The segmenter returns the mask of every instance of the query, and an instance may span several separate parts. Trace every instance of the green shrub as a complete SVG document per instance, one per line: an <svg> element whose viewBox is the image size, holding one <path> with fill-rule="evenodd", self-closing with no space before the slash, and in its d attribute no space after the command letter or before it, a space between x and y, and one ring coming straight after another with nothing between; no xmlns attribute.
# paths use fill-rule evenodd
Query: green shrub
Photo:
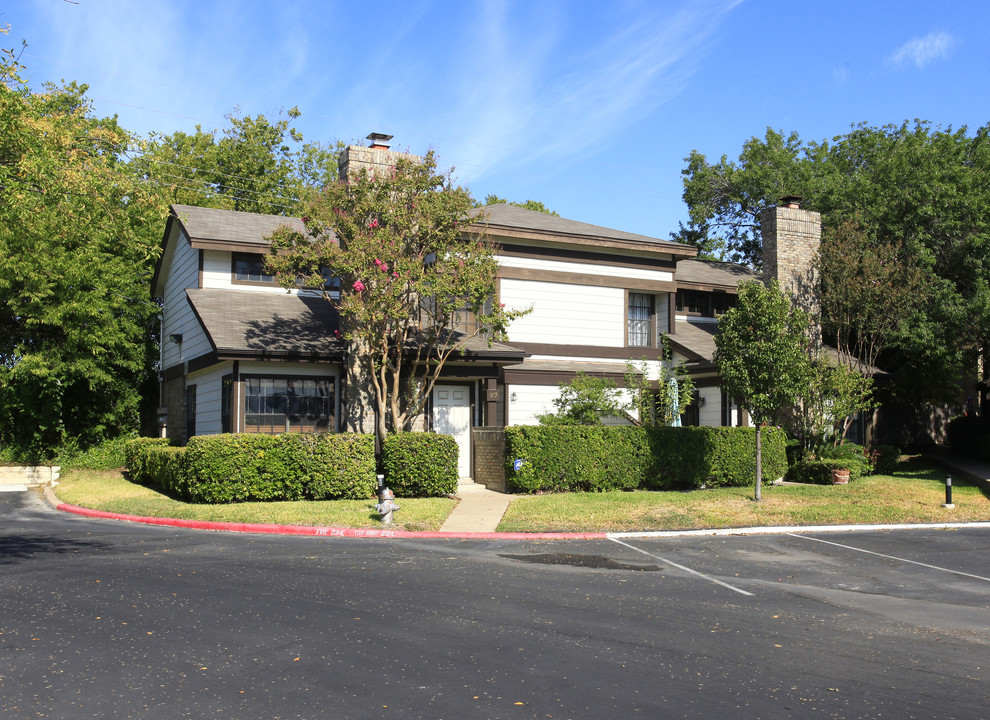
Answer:
<svg viewBox="0 0 990 720"><path fill-rule="evenodd" d="M142 482L156 487L168 494L181 498L187 497L188 493L184 461L185 449L178 447L172 447L165 445L148 445L144 452L143 468L147 480Z"/></svg>
<svg viewBox="0 0 990 720"><path fill-rule="evenodd" d="M295 444L301 456L300 461L304 476L303 481L304 493L307 498L317 500L350 498L355 499L368 498L374 494L376 485L374 435L347 433L343 434L289 434L281 436L285 442Z"/></svg>
<svg viewBox="0 0 990 720"><path fill-rule="evenodd" d="M123 465L127 470L127 477L133 481L143 484L155 484L152 480L147 465L148 453L151 448L167 447L170 440L163 438L139 437L129 439L124 448L124 460Z"/></svg>
<svg viewBox="0 0 990 720"><path fill-rule="evenodd" d="M510 427L506 429L506 467L507 487L514 492L556 492L572 490L597 491L632 489L642 486L650 465L645 429L635 427L576 426L553 425ZM515 459L522 459L519 469L515 468Z"/></svg>
<svg viewBox="0 0 990 720"><path fill-rule="evenodd" d="M126 466L126 453L128 445L134 438L130 436L123 436L117 438L106 440L97 445L81 448L73 442L64 445L56 451L51 461L51 465L59 465L66 469L70 468L96 470L115 470Z"/></svg>
<svg viewBox="0 0 990 720"><path fill-rule="evenodd" d="M524 426L506 428L506 475L508 488L515 492L553 492L569 490L601 491L623 489L689 489L718 486L747 486L755 481L755 428L678 427ZM763 431L763 479L768 482L782 477L786 471L785 433L775 427ZM517 469L516 460L523 460Z"/></svg>
<svg viewBox="0 0 990 720"><path fill-rule="evenodd" d="M873 461L865 455L863 446L853 443L844 443L840 445L827 447L819 452L819 458L824 459L832 459L841 461L840 468L850 470L850 479L854 480L873 473Z"/></svg>
<svg viewBox="0 0 990 720"><path fill-rule="evenodd" d="M290 433L282 435L229 434L197 436L190 439L181 462L181 478L169 488L191 502L212 503L340 498L363 499L373 495L375 484L374 441L373 436L348 434L302 435Z"/></svg>
<svg viewBox="0 0 990 720"><path fill-rule="evenodd" d="M419 432L406 432L386 436L382 446L382 466L386 484L398 497L433 497L455 493L458 482L458 447L454 438L448 435Z"/></svg>
<svg viewBox="0 0 990 720"><path fill-rule="evenodd" d="M789 476L792 481L805 483L827 485L833 485L832 470L839 469L848 469L850 473L850 481L854 479L853 471L846 459L830 458L812 458L797 462L790 470Z"/></svg>
<svg viewBox="0 0 990 720"><path fill-rule="evenodd" d="M889 475L895 471L899 462L900 454L900 450L897 446L881 444L874 447L872 450L874 456L873 463L873 472L876 474Z"/></svg>

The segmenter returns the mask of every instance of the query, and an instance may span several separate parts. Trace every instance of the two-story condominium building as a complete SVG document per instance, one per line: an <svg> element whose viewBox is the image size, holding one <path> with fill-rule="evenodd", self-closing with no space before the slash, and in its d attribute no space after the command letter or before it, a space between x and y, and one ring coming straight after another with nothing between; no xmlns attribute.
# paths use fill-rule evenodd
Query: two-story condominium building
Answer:
<svg viewBox="0 0 990 720"><path fill-rule="evenodd" d="M661 338L666 335L676 359L685 361L697 387L696 400L683 414L685 424L736 425L748 422L721 390L713 362L715 321L733 303L739 282L761 277L743 266L696 260L696 249L683 244L592 225L507 205L493 205L477 210L476 220L499 245L498 301L511 308L531 308L531 312L511 324L507 343L469 342L462 354L447 364L419 426L453 434L461 447L461 476L473 475L472 429L536 423L538 414L551 411L561 385L580 372L613 378L621 386L630 360L646 365L648 375L662 357ZM361 414L349 407L342 362L349 348L334 333L340 322L330 303L312 291L283 289L264 270L263 258L269 248L265 238L283 223L302 230L301 219L174 205L167 224L151 293L162 301L160 420L165 434L182 442L192 435L227 432L336 432L350 426L342 418ZM391 153L387 148L351 148L345 152L344 168L376 152Z"/></svg>

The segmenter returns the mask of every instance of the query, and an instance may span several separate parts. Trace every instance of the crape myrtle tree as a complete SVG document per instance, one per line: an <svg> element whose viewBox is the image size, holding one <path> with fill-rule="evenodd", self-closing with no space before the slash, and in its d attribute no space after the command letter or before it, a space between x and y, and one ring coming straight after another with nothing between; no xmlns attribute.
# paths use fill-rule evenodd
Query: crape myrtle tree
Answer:
<svg viewBox="0 0 990 720"><path fill-rule="evenodd" d="M804 142L795 134L768 129L764 137L747 139L737 159L708 160L701 152L692 152L682 173L690 220L673 238L697 245L702 256L738 261L759 268L761 264L760 212L785 194L802 195L805 207L822 213L824 236L837 232L845 221L854 221L875 255L894 258L900 267L922 277L921 283L912 283L914 306L909 313L899 307L895 322L881 311L855 321L889 325L879 330L884 342L875 360L892 374L894 396L912 402L943 401L957 393L961 368L990 347L990 159L990 124L972 132L918 122L876 127L862 124L831 140ZM835 308L823 304L826 339L831 342L840 326L853 335L860 335L865 325L843 326L844 317L830 314ZM835 265L825 269L824 283L834 282ZM853 342L852 352L870 350ZM881 277L890 276L890 268L882 269ZM861 363L870 364L868 356L859 356ZM876 337L875 326L866 331Z"/></svg>
<svg viewBox="0 0 990 720"><path fill-rule="evenodd" d="M727 393L750 413L756 426L756 465L755 500L761 501L762 467L762 426L774 418L777 413L794 404L807 389L810 375L808 344L808 316L801 309L793 307L774 279L768 286L754 280L740 285L737 304L719 320L714 359Z"/></svg>
<svg viewBox="0 0 990 720"><path fill-rule="evenodd" d="M158 308L146 297L166 211L159 198L124 169L120 160L130 139L113 118L95 118L85 97L86 85L48 85L34 93L21 78L15 57L8 51L0 59L0 442L29 461L43 460L64 444L89 445L137 428L141 385L152 378L147 337Z"/></svg>
<svg viewBox="0 0 990 720"><path fill-rule="evenodd" d="M471 194L453 185L448 174L438 172L432 151L420 162L401 158L390 174L374 176L363 169L349 179L331 183L303 208L304 235L283 227L271 236L272 250L266 261L287 289L301 285L320 291L341 315L340 337L347 342L345 402L348 428L362 430L362 407L371 406L376 413L375 433L382 439L387 433L410 429L413 420L422 413L446 361L459 356L466 342L479 335L491 341L504 339L507 325L526 311L508 311L494 301L498 266L494 246L477 226L470 225ZM456 316L471 313L477 322L454 329Z"/></svg>

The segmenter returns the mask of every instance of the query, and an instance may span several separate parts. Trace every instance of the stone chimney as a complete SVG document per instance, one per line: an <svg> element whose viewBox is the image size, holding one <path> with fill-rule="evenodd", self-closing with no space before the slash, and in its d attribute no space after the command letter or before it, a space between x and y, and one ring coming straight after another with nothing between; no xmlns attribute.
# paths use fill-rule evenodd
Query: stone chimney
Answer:
<svg viewBox="0 0 990 720"><path fill-rule="evenodd" d="M338 165L340 179L344 180L353 177L362 169L366 169L370 176L375 176L391 172L398 160L404 158L418 162L423 159L418 156L391 150L389 144L393 136L374 132L366 136L370 143L368 147L352 145L346 147L341 154Z"/></svg>
<svg viewBox="0 0 990 720"><path fill-rule="evenodd" d="M762 240L763 270L765 280L776 279L784 292L790 295L792 303L809 313L811 317L811 338L817 344L821 344L820 306L818 283L817 259L821 238L821 213L800 209L801 198L796 196L786 196L780 199L776 207L768 208L761 213L760 220Z"/></svg>

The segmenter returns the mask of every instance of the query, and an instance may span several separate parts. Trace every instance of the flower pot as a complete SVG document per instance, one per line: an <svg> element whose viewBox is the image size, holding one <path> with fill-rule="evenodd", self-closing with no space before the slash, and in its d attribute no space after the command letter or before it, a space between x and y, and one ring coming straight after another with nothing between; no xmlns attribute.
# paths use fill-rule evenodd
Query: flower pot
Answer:
<svg viewBox="0 0 990 720"><path fill-rule="evenodd" d="M831 475L832 483L837 485L840 484L849 484L850 472L848 469L831 469Z"/></svg>

